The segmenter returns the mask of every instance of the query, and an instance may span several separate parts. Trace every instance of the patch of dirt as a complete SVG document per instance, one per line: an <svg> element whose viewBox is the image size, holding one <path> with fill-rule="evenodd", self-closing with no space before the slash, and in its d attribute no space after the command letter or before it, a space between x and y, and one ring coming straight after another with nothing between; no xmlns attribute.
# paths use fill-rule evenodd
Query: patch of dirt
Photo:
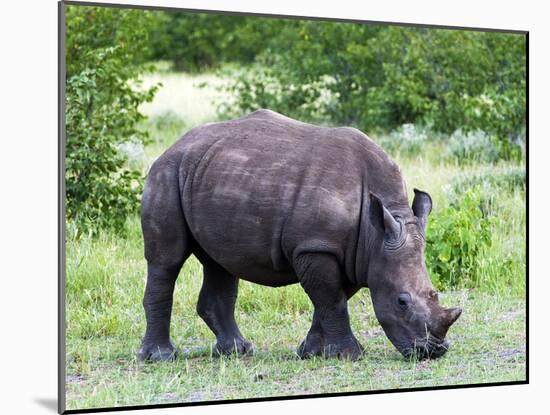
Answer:
<svg viewBox="0 0 550 415"><path fill-rule="evenodd" d="M524 317L524 310L512 310L514 311L509 311L502 314L501 318L505 321L509 321Z"/></svg>
<svg viewBox="0 0 550 415"><path fill-rule="evenodd" d="M474 354L480 357L482 362L495 362L495 360L499 359L507 361L514 360L520 356L525 356L526 351L525 348L512 348L508 349L505 349L494 352L481 352Z"/></svg>
<svg viewBox="0 0 550 415"><path fill-rule="evenodd" d="M505 359L510 360L515 358L516 356L521 355L525 355L526 350L524 349L526 348L512 348L514 349L510 349L504 350L498 353L498 356Z"/></svg>
<svg viewBox="0 0 550 415"><path fill-rule="evenodd" d="M174 393L164 393L154 398L156 403L169 403L178 402L182 399L176 394Z"/></svg>
<svg viewBox="0 0 550 415"><path fill-rule="evenodd" d="M185 399L186 402L195 402L204 401L219 400L223 399L223 394L219 391L208 392L206 391L194 391L189 394Z"/></svg>
<svg viewBox="0 0 550 415"><path fill-rule="evenodd" d="M428 370L432 370L432 367L434 363L434 360L426 359L427 360L423 360L416 362L415 371L420 372L426 371Z"/></svg>
<svg viewBox="0 0 550 415"><path fill-rule="evenodd" d="M67 375L66 378L66 383L69 384L79 384L84 382L85 380L86 382L86 378L84 375L78 374L74 374L76 375Z"/></svg>
<svg viewBox="0 0 550 415"><path fill-rule="evenodd" d="M379 328L373 328L369 329L366 331L362 331L361 333L362 337L367 338L379 337L380 336L384 334L384 332L382 328L378 327Z"/></svg>

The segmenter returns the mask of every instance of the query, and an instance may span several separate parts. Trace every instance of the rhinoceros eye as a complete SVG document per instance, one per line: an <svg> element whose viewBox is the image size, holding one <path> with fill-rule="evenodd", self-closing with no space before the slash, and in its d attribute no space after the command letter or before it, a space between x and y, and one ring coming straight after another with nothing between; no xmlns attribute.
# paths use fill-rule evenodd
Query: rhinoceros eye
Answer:
<svg viewBox="0 0 550 415"><path fill-rule="evenodd" d="M397 299L397 304L399 308L403 311L407 310L409 307L412 300L410 294L408 293L400 293Z"/></svg>

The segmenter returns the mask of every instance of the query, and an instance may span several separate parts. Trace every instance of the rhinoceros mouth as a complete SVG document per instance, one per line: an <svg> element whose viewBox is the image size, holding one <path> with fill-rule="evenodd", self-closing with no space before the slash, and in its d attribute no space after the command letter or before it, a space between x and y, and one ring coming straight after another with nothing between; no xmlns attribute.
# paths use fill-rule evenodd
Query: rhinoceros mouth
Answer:
<svg viewBox="0 0 550 415"><path fill-rule="evenodd" d="M417 360L434 359L441 357L446 353L449 347L449 342L446 340L442 340L438 339L433 336L429 336L427 339L417 340L414 342L412 346L402 349L401 352L405 358L416 358Z"/></svg>

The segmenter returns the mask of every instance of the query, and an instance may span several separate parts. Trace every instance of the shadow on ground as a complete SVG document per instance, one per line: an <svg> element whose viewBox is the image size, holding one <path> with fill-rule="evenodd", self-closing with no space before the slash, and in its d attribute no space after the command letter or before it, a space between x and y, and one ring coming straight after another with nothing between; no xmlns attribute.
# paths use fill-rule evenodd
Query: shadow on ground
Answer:
<svg viewBox="0 0 550 415"><path fill-rule="evenodd" d="M35 397L34 402L43 407L55 413L57 413L57 406L58 404L57 399L53 398L36 398Z"/></svg>

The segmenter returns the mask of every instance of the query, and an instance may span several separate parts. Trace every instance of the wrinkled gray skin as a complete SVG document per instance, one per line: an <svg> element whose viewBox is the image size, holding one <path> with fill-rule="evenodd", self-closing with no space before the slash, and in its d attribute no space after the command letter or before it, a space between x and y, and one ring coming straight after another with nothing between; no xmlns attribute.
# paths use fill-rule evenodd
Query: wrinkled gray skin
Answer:
<svg viewBox="0 0 550 415"><path fill-rule="evenodd" d="M189 254L194 254L204 266L204 279L196 310L217 337L216 352L223 354L252 352L252 344L244 339L233 317L239 278L260 284L276 287L300 283L314 305L312 326L297 352L302 359L313 355L358 359L364 350L350 329L347 301L362 286L370 289L376 316L390 340L404 356L439 357L447 351L448 343L444 339L449 327L460 315L461 309L443 309L429 280L424 261L424 232L432 198L427 193L416 190L412 208L408 204L406 188L398 166L364 134L354 128L323 128L299 122L267 110L260 110L240 119L201 126L189 132L164 153L152 166L143 193L141 214L148 274L144 300L147 328L138 357L143 360L167 360L176 356L169 334L173 290L178 273Z"/></svg>

